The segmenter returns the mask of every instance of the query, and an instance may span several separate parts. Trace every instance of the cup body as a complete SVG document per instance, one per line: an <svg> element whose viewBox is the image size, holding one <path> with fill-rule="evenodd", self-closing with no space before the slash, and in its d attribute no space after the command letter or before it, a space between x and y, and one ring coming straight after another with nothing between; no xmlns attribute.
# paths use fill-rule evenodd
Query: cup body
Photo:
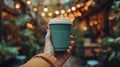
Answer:
<svg viewBox="0 0 120 67"><path fill-rule="evenodd" d="M66 51L68 49L70 41L71 29L71 23L68 19L62 18L54 18L56 19L52 19L49 23L50 30L51 34L51 39L53 46L56 52L57 51Z"/></svg>

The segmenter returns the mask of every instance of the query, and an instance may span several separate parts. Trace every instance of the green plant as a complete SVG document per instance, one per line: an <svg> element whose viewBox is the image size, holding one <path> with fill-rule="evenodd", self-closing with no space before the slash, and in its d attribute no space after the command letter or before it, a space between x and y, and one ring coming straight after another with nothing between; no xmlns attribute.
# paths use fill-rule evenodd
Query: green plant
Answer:
<svg viewBox="0 0 120 67"><path fill-rule="evenodd" d="M120 51L120 42L115 42L114 44L113 42L111 46L109 46L113 49L112 50L116 51Z"/></svg>
<svg viewBox="0 0 120 67"><path fill-rule="evenodd" d="M77 44L79 44L83 43L84 37L82 32L80 28L79 27L79 21L77 19L74 21L73 28L73 32L72 30L74 38L74 39Z"/></svg>
<svg viewBox="0 0 120 67"><path fill-rule="evenodd" d="M17 19L17 21L14 21L14 24L17 26L23 26L29 21L32 19L29 15L20 15Z"/></svg>
<svg viewBox="0 0 120 67"><path fill-rule="evenodd" d="M111 48L111 54L109 58L109 60L115 59L119 59L120 61L120 37L118 37L114 39L114 43L113 41L110 46Z"/></svg>
<svg viewBox="0 0 120 67"><path fill-rule="evenodd" d="M120 51L120 37L117 37L114 41L110 47L112 48L112 50L116 51Z"/></svg>
<svg viewBox="0 0 120 67"><path fill-rule="evenodd" d="M118 0L114 0L113 3L112 7L110 8L112 8L111 11L112 12L114 12L111 14L114 14L112 17L117 20L116 29L113 33L114 33L114 36L119 36L120 34L120 1ZM114 22L116 22L115 20Z"/></svg>
<svg viewBox="0 0 120 67"><path fill-rule="evenodd" d="M24 41L23 45L27 46L29 49L30 54L31 53L39 49L40 49L40 47L38 43L28 41Z"/></svg>
<svg viewBox="0 0 120 67"><path fill-rule="evenodd" d="M16 57L19 53L16 49L16 48L8 46L5 42L6 41L1 41L0 44L0 54L1 58L4 57L8 57L6 56L12 57Z"/></svg>
<svg viewBox="0 0 120 67"><path fill-rule="evenodd" d="M102 45L100 46L105 45L109 45L114 42L114 39L111 37L109 36L105 36L107 37L102 38L102 40L100 44Z"/></svg>
<svg viewBox="0 0 120 67"><path fill-rule="evenodd" d="M31 53L32 53L37 50L41 48L40 47L38 43L39 42L36 42L37 39L36 38L33 33L34 33L34 31L27 29L25 29L21 31L20 34L22 41L22 45L23 45L27 46L29 50L27 50Z"/></svg>
<svg viewBox="0 0 120 67"><path fill-rule="evenodd" d="M6 53L4 55L9 55L7 54L11 55L10 54L14 55L13 54L11 54L15 52L12 52L16 50L12 47L17 46L21 47L19 51L20 51L20 54L23 54L28 56L28 54L32 54L33 55L36 50L39 50L40 52L41 46L41 42L42 44L44 43L43 40L43 36L41 34L42 32L40 27L37 27L40 25L36 25L35 27L34 23L31 25L33 25L35 29L29 29L27 26L28 21L29 23L35 22L31 20L33 20L33 18L32 18L28 15L21 15L19 16L15 19L7 21L2 25L9 27L4 29L7 29L5 30L9 33L6 33L7 35L5 36L10 35L8 34L11 33L10 36L11 35L14 37L10 40L5 40L7 41L7 45L4 46L10 45L9 46L9 48L5 47L7 48L4 48L6 51ZM1 51L2 52L3 49L1 46ZM9 32L7 30L9 30L9 29L10 28L10 30ZM36 33L36 30L38 32ZM37 34L38 34L39 35L35 35ZM3 53L2 53L1 54L3 55ZM11 29L10 27L11 27L12 27ZM0 45L2 46L4 45ZM9 50L10 49L12 50Z"/></svg>

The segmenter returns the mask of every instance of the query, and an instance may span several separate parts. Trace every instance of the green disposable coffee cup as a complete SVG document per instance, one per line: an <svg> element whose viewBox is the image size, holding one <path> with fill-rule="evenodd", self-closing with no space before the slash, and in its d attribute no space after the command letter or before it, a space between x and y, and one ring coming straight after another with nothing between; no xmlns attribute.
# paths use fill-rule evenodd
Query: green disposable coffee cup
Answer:
<svg viewBox="0 0 120 67"><path fill-rule="evenodd" d="M70 41L71 29L71 25L72 25L69 19L65 18L54 18L50 20L49 24L51 35L51 39L53 46L56 52L57 51L66 51L68 49Z"/></svg>

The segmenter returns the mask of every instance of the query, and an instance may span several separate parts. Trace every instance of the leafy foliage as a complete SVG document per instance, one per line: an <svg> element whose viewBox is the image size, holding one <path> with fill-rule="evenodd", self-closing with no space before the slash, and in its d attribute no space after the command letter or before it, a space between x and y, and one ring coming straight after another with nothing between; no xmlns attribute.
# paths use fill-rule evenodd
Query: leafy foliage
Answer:
<svg viewBox="0 0 120 67"><path fill-rule="evenodd" d="M83 34L80 28L79 27L79 23L77 19L74 21L73 28L73 33L75 41L75 42L79 44L83 42L84 38Z"/></svg>
<svg viewBox="0 0 120 67"><path fill-rule="evenodd" d="M117 25L116 26L116 32L115 30L116 33L115 34L119 36L120 32L120 1L119 0L115 0L112 7L112 12L113 10L116 14L116 17L118 21Z"/></svg>
<svg viewBox="0 0 120 67"><path fill-rule="evenodd" d="M35 27L33 23L33 25L35 28L36 29L32 29L32 30L28 28L26 24L29 22L30 23L32 23L32 18L30 16L26 15L21 15L16 18L18 19L13 19L8 21L4 21L6 22L2 24L7 27L3 28L7 30L4 31L8 31L4 33L6 33L6 36L10 34L12 37L12 39L8 40L4 40L8 42L7 43L3 43L3 45L1 41L0 46L0 58L1 58L5 56L10 56L14 57L18 55L17 52L18 52L14 47L18 46L21 48L19 49L20 53L18 54L23 54L27 56L30 56L38 52L35 51L41 52L41 41L43 45L44 42L43 41L44 37L40 34L42 34L41 28L40 30L40 27L36 28L36 25Z"/></svg>
<svg viewBox="0 0 120 67"><path fill-rule="evenodd" d="M120 37L117 37L114 41L110 47L112 48L112 50L116 51L120 51Z"/></svg>
<svg viewBox="0 0 120 67"><path fill-rule="evenodd" d="M16 48L8 46L7 45L5 42L6 41L1 41L0 44L0 56L7 57L5 56L16 57L19 53L16 49Z"/></svg>
<svg viewBox="0 0 120 67"><path fill-rule="evenodd" d="M103 38L101 42L101 45L108 45L112 43L113 41L114 43L114 39L112 37L108 36L107 36Z"/></svg>

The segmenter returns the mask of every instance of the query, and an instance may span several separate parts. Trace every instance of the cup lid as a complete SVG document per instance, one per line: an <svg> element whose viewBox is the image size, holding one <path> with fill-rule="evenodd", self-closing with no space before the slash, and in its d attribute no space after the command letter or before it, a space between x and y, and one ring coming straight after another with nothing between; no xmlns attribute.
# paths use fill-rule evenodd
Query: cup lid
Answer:
<svg viewBox="0 0 120 67"><path fill-rule="evenodd" d="M49 23L50 24L72 24L70 20L71 19L65 18L54 18L50 20Z"/></svg>

